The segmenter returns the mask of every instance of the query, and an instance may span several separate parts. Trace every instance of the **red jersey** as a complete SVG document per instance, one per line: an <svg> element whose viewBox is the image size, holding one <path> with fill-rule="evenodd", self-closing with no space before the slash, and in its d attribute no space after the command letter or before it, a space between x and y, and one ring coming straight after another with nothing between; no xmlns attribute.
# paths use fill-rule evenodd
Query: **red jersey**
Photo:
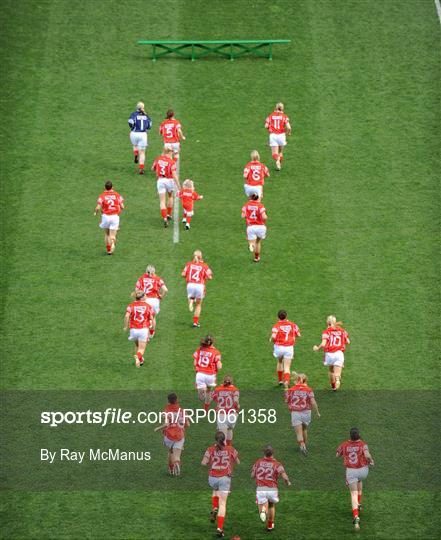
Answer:
<svg viewBox="0 0 441 540"><path fill-rule="evenodd" d="M265 124L267 128L270 133L280 134L285 133L285 128L289 121L289 117L281 111L275 111L269 115L266 119Z"/></svg>
<svg viewBox="0 0 441 540"><path fill-rule="evenodd" d="M222 410L228 413L230 411L238 411L239 389L233 385L226 386L222 385L217 387L216 387L212 395L212 399L216 404L216 411Z"/></svg>
<svg viewBox="0 0 441 540"><path fill-rule="evenodd" d="M277 488L279 476L286 472L285 471L283 465L272 457L265 457L257 460L253 466L251 475L255 479L257 487L262 487Z"/></svg>
<svg viewBox="0 0 441 540"><path fill-rule="evenodd" d="M308 385L301 383L296 384L285 392L285 400L287 403L290 411L300 412L305 411L311 410L312 406L311 402L314 397L314 392Z"/></svg>
<svg viewBox="0 0 441 540"><path fill-rule="evenodd" d="M268 168L263 164L258 161L252 161L245 166L243 175L247 185L264 185L265 178L270 176Z"/></svg>
<svg viewBox="0 0 441 540"><path fill-rule="evenodd" d="M286 346L294 346L296 339L296 337L300 336L300 331L298 326L294 323L286 319L284 320L280 320L273 325L272 331L272 335L276 334L274 341L275 345Z"/></svg>
<svg viewBox="0 0 441 540"><path fill-rule="evenodd" d="M176 171L176 165L175 161L171 158L165 155L161 155L154 160L153 167L155 170L158 178L165 178L169 179L173 178L173 175Z"/></svg>
<svg viewBox="0 0 441 540"><path fill-rule="evenodd" d="M209 374L216 374L218 370L217 369L217 364L221 359L221 352L214 347L211 346L207 347L201 347L196 350L193 355L195 371L204 373Z"/></svg>
<svg viewBox="0 0 441 540"><path fill-rule="evenodd" d="M101 208L102 213L108 215L119 215L121 212L124 199L120 194L113 190L107 190L98 197L97 203Z"/></svg>
<svg viewBox="0 0 441 540"><path fill-rule="evenodd" d="M143 291L147 297L152 298L156 298L160 299L159 291L165 284L163 280L158 276L145 273L138 279L135 285L135 289Z"/></svg>
<svg viewBox="0 0 441 540"><path fill-rule="evenodd" d="M210 476L220 477L225 476L231 476L235 462L238 456L238 451L231 446L223 446L220 450L215 444L207 449L203 458L208 460L208 464L210 468L209 473Z"/></svg>
<svg viewBox="0 0 441 540"><path fill-rule="evenodd" d="M337 326L336 328L330 327L323 331L322 335L322 339L326 340L326 344L323 351L328 352L345 351L346 344L349 343L349 336L347 332L342 328Z"/></svg>
<svg viewBox="0 0 441 540"><path fill-rule="evenodd" d="M163 430L163 434L169 439L173 441L181 441L184 437L186 424L185 417L184 413L179 404L170 404L165 407L164 412L166 415L167 426Z"/></svg>
<svg viewBox="0 0 441 540"><path fill-rule="evenodd" d="M250 201L242 207L242 214L245 217L247 226L254 225L264 225L265 221L262 214L266 213L266 209L262 203L258 201Z"/></svg>
<svg viewBox="0 0 441 540"><path fill-rule="evenodd" d="M149 328L151 319L153 313L150 305L143 301L135 301L127 306L126 313L130 313L129 326L131 328L141 329L144 328Z"/></svg>
<svg viewBox="0 0 441 540"><path fill-rule="evenodd" d="M208 265L202 261L198 262L191 261L187 263L181 275L185 278L187 283L205 284L206 280L212 278L212 272Z"/></svg>
<svg viewBox="0 0 441 540"><path fill-rule="evenodd" d="M192 190L188 189L182 189L177 193L177 197L181 199L182 205L183 208L187 211L193 211L194 202L195 200L199 200L201 197L198 193Z"/></svg>
<svg viewBox="0 0 441 540"><path fill-rule="evenodd" d="M182 127L179 121L173 118L171 119L167 119L160 124L159 131L162 136L165 143L175 143L180 141L179 131L178 130Z"/></svg>
<svg viewBox="0 0 441 540"><path fill-rule="evenodd" d="M365 455L365 451L368 451L368 446L364 441L360 440L357 441L347 440L340 445L337 450L337 456L343 456L344 461L344 465L348 468L360 468L365 466L369 463Z"/></svg>

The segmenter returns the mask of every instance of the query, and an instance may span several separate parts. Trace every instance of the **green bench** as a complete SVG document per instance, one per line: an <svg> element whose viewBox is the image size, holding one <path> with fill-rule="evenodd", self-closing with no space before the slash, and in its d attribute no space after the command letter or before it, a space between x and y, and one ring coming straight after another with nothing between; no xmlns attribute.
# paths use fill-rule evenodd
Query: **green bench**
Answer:
<svg viewBox="0 0 441 540"><path fill-rule="evenodd" d="M152 60L154 61L163 56L174 53L183 57L188 58L194 61L210 54L217 54L223 57L228 58L232 61L237 58L246 54L250 54L272 60L272 48L274 44L289 44L291 40L276 39L272 40L238 40L194 41L175 41L141 40L137 41L139 45L152 45Z"/></svg>

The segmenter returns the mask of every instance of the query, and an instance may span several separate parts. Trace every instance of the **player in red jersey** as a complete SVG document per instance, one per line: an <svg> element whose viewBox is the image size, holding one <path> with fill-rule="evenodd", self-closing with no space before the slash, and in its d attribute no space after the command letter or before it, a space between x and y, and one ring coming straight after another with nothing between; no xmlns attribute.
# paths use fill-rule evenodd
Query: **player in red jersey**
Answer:
<svg viewBox="0 0 441 540"><path fill-rule="evenodd" d="M251 195L250 199L242 208L242 218L246 219L247 231L247 238L250 251L254 252L254 262L260 262L261 244L262 240L265 239L267 230L266 226L267 216L265 207L259 200L259 196L255 195Z"/></svg>
<svg viewBox="0 0 441 540"><path fill-rule="evenodd" d="M180 139L185 140L186 139L182 131L181 123L176 119L174 117L174 112L172 109L168 109L166 115L166 119L160 124L159 131L163 138L165 148L170 148L173 154L173 158L176 162L179 158L180 146Z"/></svg>
<svg viewBox="0 0 441 540"><path fill-rule="evenodd" d="M189 425L189 421L185 417L184 412L178 402L178 396L174 393L168 394L168 405L165 407L163 417L165 417L165 422L160 426L155 428L155 432L162 430L164 437L164 445L168 450L168 472L172 475L179 476L181 472L181 454L184 447L185 439L185 430Z"/></svg>
<svg viewBox="0 0 441 540"><path fill-rule="evenodd" d="M369 451L368 446L360 437L358 428L351 428L350 433L350 439L342 443L338 448L336 454L337 457L343 457L345 468L346 466L346 483L349 488L351 496L351 502L353 517L353 523L356 530L359 530L360 524L359 512L361 508L362 490L362 482L367 478L369 471L369 466L374 466L374 461Z"/></svg>
<svg viewBox="0 0 441 540"><path fill-rule="evenodd" d="M139 277L135 285L135 291L143 291L146 296L146 302L153 308L153 314L152 325L150 329L150 339L154 336L156 328L156 317L160 311L160 302L164 297L168 291L168 290L163 279L155 274L155 267L152 265L148 265L144 274Z"/></svg>
<svg viewBox="0 0 441 540"><path fill-rule="evenodd" d="M283 159L283 149L286 144L286 135L291 135L291 127L289 118L284 112L284 105L280 102L276 104L276 109L265 119L265 126L269 132L269 145L271 148L272 156L276 163L276 170L281 170L281 163Z"/></svg>
<svg viewBox="0 0 441 540"><path fill-rule="evenodd" d="M168 227L168 221L172 219L173 203L173 195L175 187L179 190L180 186L176 168L176 164L172 157L172 149L164 147L163 153L155 159L151 168L152 171L156 171L157 179L157 189L159 197L161 215L163 219L165 227Z"/></svg>
<svg viewBox="0 0 441 540"><path fill-rule="evenodd" d="M217 372L222 369L221 356L220 351L213 346L214 342L214 338L209 335L200 341L200 347L193 353L194 366L196 373L196 379L195 383L200 401L204 403L205 410L209 409L212 398L212 392L216 385Z"/></svg>
<svg viewBox="0 0 441 540"><path fill-rule="evenodd" d="M187 285L187 292L188 302L190 313L194 310L193 321L193 327L200 327L199 319L201 312L202 301L205 296L205 281L213 279L213 273L207 264L203 260L201 250L196 250L193 255L193 260L186 264L181 274L186 279Z"/></svg>
<svg viewBox="0 0 441 540"><path fill-rule="evenodd" d="M99 213L101 213L101 221L99 227L105 230L105 241L107 253L109 255L113 254L116 244L116 238L120 220L119 216L124 207L124 199L120 194L113 190L113 184L109 179L105 184L105 190L98 198L94 213L95 217Z"/></svg>
<svg viewBox="0 0 441 540"><path fill-rule="evenodd" d="M278 483L279 477L282 477L287 486L292 486L289 478L285 471L283 465L274 458L274 451L271 445L268 445L263 448L264 457L257 460L252 467L251 477L255 479L256 483L256 502L258 507L260 518L263 522L267 521L267 530L270 531L274 530L275 512L275 504L279 502L278 489Z"/></svg>
<svg viewBox="0 0 441 540"><path fill-rule="evenodd" d="M219 430L215 435L216 444L208 448L203 457L201 464L209 466L209 486L213 489L212 498L212 510L210 516L210 521L215 522L217 517L217 533L219 537L224 537L223 525L226 513L226 505L231 486L231 479L234 465L240 463L237 451L231 446L225 445L225 434Z"/></svg>
<svg viewBox="0 0 441 540"><path fill-rule="evenodd" d="M251 161L247 163L244 169L243 176L245 180L244 189L246 196L249 197L255 193L261 200L263 196L263 186L266 178L270 176L269 170L264 164L260 162L260 157L258 152L255 150L251 152Z"/></svg>
<svg viewBox="0 0 441 540"><path fill-rule="evenodd" d="M350 343L349 336L342 326L342 322L337 322L335 316L331 315L327 317L327 329L323 331L321 344L313 347L314 351L324 350L324 365L329 367L329 377L331 388L335 391L339 389L341 384L341 375L344 364L344 353L346 345Z"/></svg>
<svg viewBox="0 0 441 540"><path fill-rule="evenodd" d="M318 419L320 415L317 403L315 399L313 390L307 384L307 376L304 374L295 374L297 383L285 392L285 400L291 412L291 421L296 433L297 442L303 455L307 456L307 449L306 445L308 436L307 431L309 425L311 421L311 409L314 408Z"/></svg>
<svg viewBox="0 0 441 540"><path fill-rule="evenodd" d="M212 395L212 400L216 403L217 421L217 429L225 434L227 445L232 445L233 431L235 427L237 419L237 414L240 409L239 401L240 395L239 389L233 384L233 379L231 375L226 375L222 385L216 387Z"/></svg>
<svg viewBox="0 0 441 540"><path fill-rule="evenodd" d="M144 354L149 337L149 330L151 326L153 315L153 311L151 307L146 301L145 293L142 291L138 291L135 296L136 300L127 306L124 322L124 331L126 331L130 328L129 340L135 342L135 358L136 366L139 367L144 364Z"/></svg>
<svg viewBox="0 0 441 540"><path fill-rule="evenodd" d="M183 210L183 217L182 221L185 225L186 230L190 230L190 223L192 218L194 214L194 201L203 199L203 196L198 194L194 189L194 185L193 180L187 179L183 182L182 189L177 193L177 197L181 199Z"/></svg>
<svg viewBox="0 0 441 540"><path fill-rule="evenodd" d="M274 343L274 350L273 355L277 360L277 366L278 384L284 386L285 390L289 387L291 363L294 356L294 347L296 338L301 336L299 328L296 324L287 319L287 312L281 309L278 313L278 321L273 325L270 341Z"/></svg>

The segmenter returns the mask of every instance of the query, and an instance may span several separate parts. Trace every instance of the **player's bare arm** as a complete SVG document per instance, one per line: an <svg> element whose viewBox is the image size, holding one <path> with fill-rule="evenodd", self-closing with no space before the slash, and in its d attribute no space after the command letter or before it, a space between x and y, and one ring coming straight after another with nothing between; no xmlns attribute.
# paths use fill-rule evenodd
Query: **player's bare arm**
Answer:
<svg viewBox="0 0 441 540"><path fill-rule="evenodd" d="M95 208L94 212L94 216L95 216L99 213L101 213L101 207L98 203L97 206Z"/></svg>
<svg viewBox="0 0 441 540"><path fill-rule="evenodd" d="M292 485L290 480L287 474L286 473L285 471L284 473L281 474L283 475L281 475L285 483L288 487Z"/></svg>
<svg viewBox="0 0 441 540"><path fill-rule="evenodd" d="M314 345L313 347L313 351L318 351L326 346L326 339L323 339L320 344L321 345Z"/></svg>
<svg viewBox="0 0 441 540"><path fill-rule="evenodd" d="M287 122L286 125L286 131L287 135L291 136L292 132L291 126L289 122Z"/></svg>
<svg viewBox="0 0 441 540"><path fill-rule="evenodd" d="M316 400L314 399L316 398L311 398L311 404L316 412L317 418L319 418L321 417Z"/></svg>
<svg viewBox="0 0 441 540"><path fill-rule="evenodd" d="M128 330L130 315L129 313L126 313L124 319L124 328L123 328L125 332Z"/></svg>

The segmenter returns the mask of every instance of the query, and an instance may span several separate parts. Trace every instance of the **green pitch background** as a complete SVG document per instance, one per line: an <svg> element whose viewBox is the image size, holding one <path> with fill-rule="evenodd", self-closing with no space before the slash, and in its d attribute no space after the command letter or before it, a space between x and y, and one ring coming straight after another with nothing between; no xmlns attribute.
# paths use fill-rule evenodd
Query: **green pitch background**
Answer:
<svg viewBox="0 0 441 540"><path fill-rule="evenodd" d="M308 373L313 388L326 389L326 372L311 347L319 340L326 315L333 313L344 320L352 339L344 375L339 422L349 428L354 412L375 457L381 454L381 442L406 432L410 445L397 449L396 462L406 468L434 471L436 445L428 461L409 460L421 444L404 418L395 423L393 406L371 433L362 429L369 416L369 392L419 390L427 410L440 408L432 390L439 390L439 174L440 24L432 1L227 1L215 3L198 0L158 2L79 1L3 1L2 6L2 284L2 389L7 390L75 389L192 391L193 377L191 355L202 333L212 332L240 389L274 390L274 364L267 338L278 309L284 307L302 329L295 365ZM207 519L211 499L205 483L198 491L127 491L23 492L2 492L2 538L94 538L203 539L214 533ZM191 177L205 200L198 202L191 232L182 231L179 245L172 244L172 231L161 228L154 177L135 175L126 120L140 98L155 121L148 153L148 164L161 148L157 127L171 105L188 135L182 151L181 177ZM298 468L304 469L287 428L285 441L271 441L291 455L287 467L295 482L292 491L284 491L278 510L275 536L283 538L349 538L352 534L348 495L344 489L341 463L335 467L342 480L342 490L299 489ZM265 190L269 232L260 265L252 264L239 211L244 200L241 173L252 148L272 167L263 120L278 100L284 102L294 128L281 174L272 173ZM362 526L364 538L435 538L439 535L438 494L430 485L369 490L368 479ZM134 282L151 261L170 289L159 319L157 336L149 347L147 364L142 371L131 366L131 349L122 331L122 319ZM230 62L214 56L195 62L169 57L152 64L148 47L136 47L136 39L240 39L269 37L293 39L292 45L275 47L273 62L250 57ZM180 271L195 248L200 248L214 272L198 331L191 328ZM93 207L107 177L127 199L116 254L107 258ZM264 537L251 490L232 491L225 530L249 540ZM439 439L433 419L420 408L416 419L432 442ZM241 443L258 451L264 440L250 438ZM337 430L335 446L347 435Z"/></svg>

